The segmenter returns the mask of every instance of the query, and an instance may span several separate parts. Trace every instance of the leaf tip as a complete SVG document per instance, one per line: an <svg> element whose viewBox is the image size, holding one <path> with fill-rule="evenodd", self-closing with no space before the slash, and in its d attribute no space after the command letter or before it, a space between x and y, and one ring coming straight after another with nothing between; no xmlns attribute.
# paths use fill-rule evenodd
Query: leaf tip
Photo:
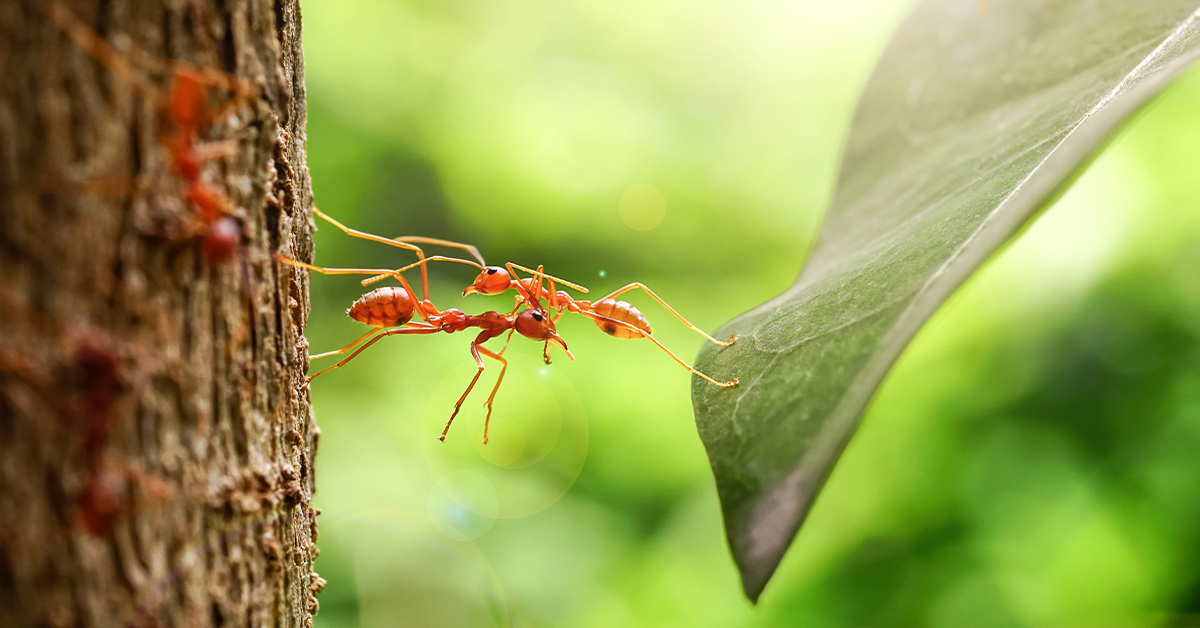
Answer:
<svg viewBox="0 0 1200 628"><path fill-rule="evenodd" d="M776 570L782 558L782 550L780 553L752 558L748 556L734 556L740 574L744 593L751 603L757 605L760 597Z"/></svg>
<svg viewBox="0 0 1200 628"><path fill-rule="evenodd" d="M751 579L744 571L742 577L743 590L745 595L752 604L757 606L761 595L769 579L769 575L764 578Z"/></svg>

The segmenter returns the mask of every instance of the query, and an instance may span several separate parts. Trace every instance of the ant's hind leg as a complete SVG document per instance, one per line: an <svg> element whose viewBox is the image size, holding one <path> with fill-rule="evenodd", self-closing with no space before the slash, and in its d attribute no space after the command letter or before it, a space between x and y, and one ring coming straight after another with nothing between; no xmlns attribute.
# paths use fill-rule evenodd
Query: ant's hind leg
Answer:
<svg viewBox="0 0 1200 628"><path fill-rule="evenodd" d="M185 158L189 163L198 166L207 162L234 156L239 152L238 143L236 140L226 140L224 141L209 142L196 145L186 152Z"/></svg>
<svg viewBox="0 0 1200 628"><path fill-rule="evenodd" d="M310 356L310 360L320 359L326 357L343 354L351 350L368 338L373 335L381 332L383 328L375 328L373 329L341 349Z"/></svg>
<svg viewBox="0 0 1200 628"><path fill-rule="evenodd" d="M396 241L383 237L349 228L323 212L313 205L313 212L350 236L380 243L415 252L419 260L425 260L423 249L414 245ZM428 301L428 279L426 266L422 263L421 268L422 283L423 287L422 298ZM370 273L373 274L383 274L390 271L383 271L383 273Z"/></svg>
<svg viewBox="0 0 1200 628"><path fill-rule="evenodd" d="M383 274L368 278L361 281L362 286L368 286L382 280L394 275L411 269L418 266L423 266L432 261L446 261L460 263L482 268L474 262L468 260L443 256L431 256L408 265L389 272L388 274Z"/></svg>
<svg viewBox="0 0 1200 628"><path fill-rule="evenodd" d="M349 228L333 218L329 216L314 206L313 211L314 213L352 237L368 240L416 252L421 259L424 259L423 251L417 246L395 241L384 237Z"/></svg>
<svg viewBox="0 0 1200 628"><path fill-rule="evenodd" d="M502 368L491 393L485 404L487 409L482 443L488 445L488 429L490 422L490 418L494 398L504 378L508 363L499 353L495 353L483 347L478 347L480 352L502 363Z"/></svg>
<svg viewBox="0 0 1200 628"><path fill-rule="evenodd" d="M479 262L480 266L486 266L484 259L476 247L468 244L439 239L420 236L399 236L391 240L398 242L416 244L425 244L453 248L457 248L465 251Z"/></svg>
<svg viewBox="0 0 1200 628"><path fill-rule="evenodd" d="M291 259L278 253L274 256L276 260L287 264L323 274L334 275L362 274L371 275L377 275L381 274L388 277L395 276L395 271L387 269L365 269L343 268L325 268Z"/></svg>
<svg viewBox="0 0 1200 628"><path fill-rule="evenodd" d="M626 292L636 289L641 289L657 301L685 325L702 335L712 342L724 346L728 346L734 342L736 335L730 337L728 341L719 341L691 323L680 314L664 300L643 284L639 282L635 282L621 288L598 300L614 298Z"/></svg>
<svg viewBox="0 0 1200 628"><path fill-rule="evenodd" d="M584 287L557 277L552 276L545 273L540 270L533 270L511 262L506 264L506 266L511 274L515 276L514 268L530 274L539 274L547 278L555 281L564 286L574 289L583 293L588 293L588 289Z"/></svg>
<svg viewBox="0 0 1200 628"><path fill-rule="evenodd" d="M390 239L371 233L361 232L356 229L350 228L335 220L323 211L313 207L312 211L351 237L358 238L392 246L416 253L417 264L411 264L401 270L406 270L419 264L421 268L421 299L430 300L430 274L425 267L427 260L420 246L409 244L407 240L423 243L460 247L479 259L479 264L454 257L432 256L428 261L435 259L446 262L455 262L472 265L477 268L484 268L484 259L474 247L467 244L450 243L444 240L435 240L431 238L412 238ZM375 281L379 281L380 277L372 277L364 283L364 287ZM373 273L377 275L390 274L386 270L381 273Z"/></svg>
<svg viewBox="0 0 1200 628"><path fill-rule="evenodd" d="M440 331L439 327L431 326L408 327L404 327L384 330L378 333L372 338L356 350L348 357L343 360L312 375L307 377L302 389L308 388L312 381L317 377L325 373L343 366L376 342L385 337L400 334L428 334Z"/></svg>
<svg viewBox="0 0 1200 628"><path fill-rule="evenodd" d="M382 332L386 328L375 328L341 349L310 356L310 361L336 355L343 354L351 350L359 344L373 335ZM402 326L404 328L414 328L423 329L429 327L429 325L417 322L409 322Z"/></svg>
<svg viewBox="0 0 1200 628"><path fill-rule="evenodd" d="M711 383L720 387L725 388L736 386L739 380L735 377L727 382L720 382L703 373L681 359L664 345L650 334L628 323L589 312L585 311L579 313L592 319L628 328L649 339L679 364L691 372Z"/></svg>
<svg viewBox="0 0 1200 628"><path fill-rule="evenodd" d="M477 364L477 372L466 389L457 402L450 418L438 440L444 442L448 432L463 403L477 382L485 368L484 364L480 355L479 348L476 341L472 341L470 349L471 353Z"/></svg>

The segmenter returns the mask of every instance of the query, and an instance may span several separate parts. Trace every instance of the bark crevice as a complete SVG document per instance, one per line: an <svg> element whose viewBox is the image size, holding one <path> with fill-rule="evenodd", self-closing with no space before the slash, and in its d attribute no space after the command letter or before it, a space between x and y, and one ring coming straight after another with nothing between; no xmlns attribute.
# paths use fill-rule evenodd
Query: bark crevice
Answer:
<svg viewBox="0 0 1200 628"><path fill-rule="evenodd" d="M206 260L200 238L189 232L198 216L163 140L169 132L161 104L150 102L66 35L41 0L8 0L0 6L0 181L0 626L310 626L322 580L313 571L317 511L311 507L318 430L302 382L308 351L301 332L308 316L308 279L272 258L276 251L311 260L311 190L305 158L305 111L298 0L69 0L70 12L135 63L138 49L155 58L234 73L258 89L245 105L200 131L204 142L237 141L237 153L203 167L203 179L234 199L241 249L226 263ZM146 75L165 95L172 73L144 64ZM230 97L213 88L214 101Z"/></svg>

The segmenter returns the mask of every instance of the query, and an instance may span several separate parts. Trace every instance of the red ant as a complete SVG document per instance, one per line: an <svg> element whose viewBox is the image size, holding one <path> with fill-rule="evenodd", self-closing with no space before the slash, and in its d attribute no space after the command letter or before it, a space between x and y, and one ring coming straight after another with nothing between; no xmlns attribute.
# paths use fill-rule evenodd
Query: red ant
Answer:
<svg viewBox="0 0 1200 628"><path fill-rule="evenodd" d="M71 412L83 420L83 456L85 469L82 489L76 499L76 519L79 525L94 537L103 538L110 534L121 506L127 482L137 485L158 500L166 500L174 496L174 486L170 481L146 470L136 462L111 456L106 451L119 400L126 391L125 377L118 349L107 336L95 329L84 329L72 364L71 378L78 389L70 399Z"/></svg>
<svg viewBox="0 0 1200 628"><path fill-rule="evenodd" d="M211 69L193 67L178 63L174 65L173 80L166 96L161 95L156 85L132 67L124 57L60 2L55 2L50 15L78 46L107 68L120 81L132 86L143 98L157 106L171 127L162 141L170 156L173 170L186 186L183 198L196 210L187 237L201 236L201 251L207 261L214 264L226 261L235 254L240 244L241 227L232 214L235 208L233 200L221 190L200 177L204 163L236 155L237 141L200 142L200 133L241 106L257 91L246 80ZM232 92L232 98L216 109L209 108L208 90L211 86Z"/></svg>
<svg viewBox="0 0 1200 628"><path fill-rule="evenodd" d="M377 289L361 297L346 313L352 318L375 328L341 349L317 355L313 359L354 351L349 357L308 377L305 383L306 388L315 377L344 365L386 335L451 333L471 327L481 327L481 332L470 348L479 370L456 404L450 420L439 439L443 441L455 416L484 369L480 352L503 363L502 371L488 399L483 443L487 444L487 430L494 398L508 364L502 357L514 332L545 343L544 360L550 364L550 343L558 345L574 360L565 342L555 331L555 324L565 309L592 318L611 336L626 338L647 337L687 369L717 386L728 387L736 385L738 381L718 382L684 362L652 336L649 324L635 307L612 297L638 287L644 289L688 326L718 344L728 345L712 338L691 324L643 284L632 284L613 293L593 306L592 302L575 300L555 288L555 281L586 293L586 288L545 274L540 266L536 272L510 263L507 270L485 265L476 248L470 245L428 238L408 237L389 239L348 228L316 209L315 212L349 235L415 251L419 261L399 269L324 268L277 255L280 261L317 272L334 275L357 274L374 275L361 283L368 285L387 277L394 277L402 283L402 288L389 287ZM513 311L507 315L494 311L472 317L455 308L441 312L429 301L426 266L429 261L452 261L479 267L482 273L464 293L497 294L513 286L518 292ZM427 257L412 242L431 243L468 250L480 263L439 256ZM422 273L422 297L420 301L401 273L419 265ZM505 332L510 331L504 347L496 354L478 345ZM518 268L534 275L523 279L513 279ZM542 308L541 299L547 297L549 308ZM547 291L542 288L543 278L550 283ZM411 322L414 316L420 316L425 322ZM519 311L523 303L528 309Z"/></svg>
<svg viewBox="0 0 1200 628"><path fill-rule="evenodd" d="M517 292L513 313L525 302L536 308L543 299L547 300L548 309L557 312L553 319L556 324L565 310L590 318L606 333L614 337L624 339L647 338L687 370L715 385L722 387L736 386L739 381L736 377L727 382L720 382L701 372L680 358L653 336L650 324L643 314L629 302L614 298L633 289L643 290L662 305L686 326L717 345L728 346L736 339L736 334L722 343L691 323L648 287L639 282L629 284L596 301L572 299L567 292L556 290L555 282L585 293L589 290L582 286L545 274L541 266L535 271L510 262L503 267L484 266L474 282L463 291L464 296L474 293L494 295L513 289ZM424 272L425 259L397 271L384 271L360 282L366 286L419 264ZM354 274L370 274L367 269L343 269ZM531 277L519 278L516 273L517 269L530 273ZM549 343L544 353L544 361L549 364ZM541 281L543 277L548 280L548 289L543 291ZM321 213L321 215L349 233L346 228ZM415 241L415 238L399 238L395 241ZM451 258L436 258L443 260L465 262ZM467 246L439 241L450 246ZM394 242L378 237L379 241L389 243Z"/></svg>
<svg viewBox="0 0 1200 628"><path fill-rule="evenodd" d="M517 290L519 300L538 302L546 298L549 309L557 312L554 323L560 319L564 310L590 318L606 333L614 337L624 339L647 338L687 370L720 387L731 387L737 385L738 377L726 382L717 381L682 360L652 335L652 328L643 314L629 302L614 298L633 289L643 290L662 305L689 328L699 333L711 342L727 347L736 339L736 335L722 343L688 321L664 300L643 284L635 282L618 289L595 302L572 299L567 292L555 290L554 278L550 278L548 290L542 291L540 266L537 272L512 263L507 263L504 268L496 266L485 266L472 284L463 291L464 296L473 293L488 295L500 294L510 289ZM535 282L533 277L519 278L516 274L516 269L531 273L539 279ZM587 289L573 284L566 285L586 293Z"/></svg>
<svg viewBox="0 0 1200 628"><path fill-rule="evenodd" d="M0 384L8 374L23 383L47 408L60 417L62 424L81 434L81 461L80 486L73 502L75 524L94 537L103 538L110 534L121 510L128 486L136 485L158 500L166 500L174 495L174 487L171 482L145 469L135 462L112 455L107 451L113 425L120 414L120 405L129 393L126 371L120 350L107 334L97 328L85 327L65 335L72 352L59 382L43 369L36 368L30 360L0 347ZM32 416L31 405L24 410Z"/></svg>
<svg viewBox="0 0 1200 628"><path fill-rule="evenodd" d="M422 299L417 301L416 294L401 272L419 264L424 273L426 262L440 259L471 263L465 260L436 256L428 258L417 248L421 261L396 271L377 269L328 269L300 262L278 255L279 261L325 274L386 274L399 280L403 287L386 287L373 290L356 301L346 313L353 319L375 328L341 349L313 356L311 360L355 350L347 358L308 377L305 382L305 388L318 376L343 366L382 338L394 335L453 333L475 326L481 330L470 346L471 354L477 364L477 372L456 403L450 418L438 440L443 442L462 405L485 369L482 354L502 363L502 369L485 405L487 409L482 443L488 444L487 434L494 398L504 377L508 363L502 356L509 342L496 353L480 345L508 331L510 341L513 331L532 340L557 344L574 361L565 341L557 334L551 315L536 303L527 303L529 309L505 314L491 310L475 317L455 308L439 311L428 298L428 284L423 281ZM345 229L350 234L397 245L403 244ZM424 322L412 321L418 315Z"/></svg>

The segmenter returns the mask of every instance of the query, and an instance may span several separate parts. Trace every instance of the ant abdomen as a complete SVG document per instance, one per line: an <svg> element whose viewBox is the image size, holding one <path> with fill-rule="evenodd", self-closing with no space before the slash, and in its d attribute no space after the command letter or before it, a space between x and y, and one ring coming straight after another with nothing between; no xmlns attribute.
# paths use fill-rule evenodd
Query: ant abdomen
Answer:
<svg viewBox="0 0 1200 628"><path fill-rule="evenodd" d="M641 312L630 303L616 299L608 298L594 304L594 313L605 318L629 324L647 334L651 334L652 330L650 324ZM609 320L595 319L596 325L606 333L616 338L629 339L640 338L644 336L635 330L622 325L618 325Z"/></svg>
<svg viewBox="0 0 1200 628"><path fill-rule="evenodd" d="M384 287L372 291L359 298L346 313L354 320L374 327L389 327L401 325L409 321L413 318L415 310L415 301L403 287Z"/></svg>

